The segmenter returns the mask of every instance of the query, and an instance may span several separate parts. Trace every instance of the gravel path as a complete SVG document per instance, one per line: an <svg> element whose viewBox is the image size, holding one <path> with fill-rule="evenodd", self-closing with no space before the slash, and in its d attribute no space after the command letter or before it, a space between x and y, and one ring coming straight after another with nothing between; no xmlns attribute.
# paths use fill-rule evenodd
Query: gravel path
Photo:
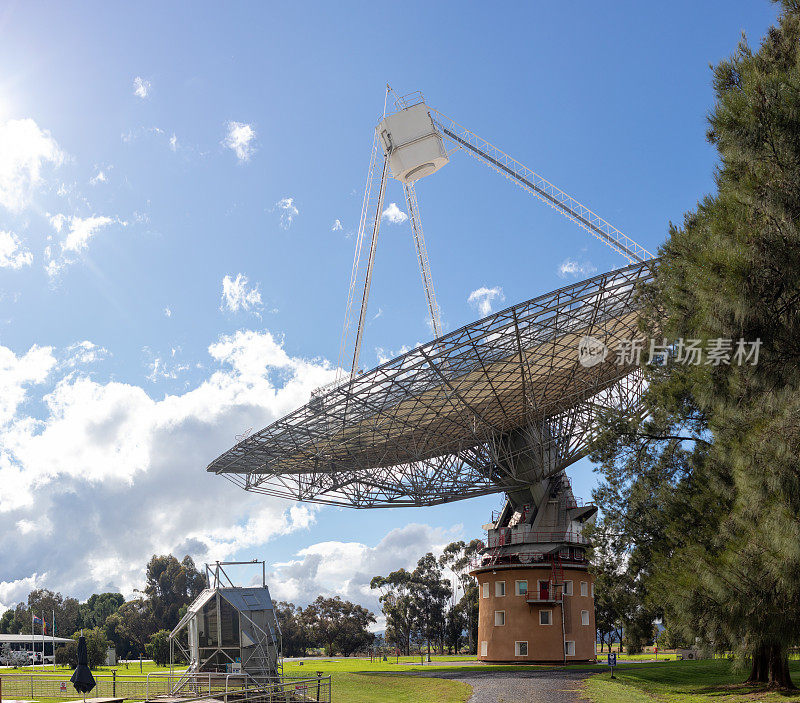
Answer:
<svg viewBox="0 0 800 703"><path fill-rule="evenodd" d="M588 700L580 696L579 689L582 681L594 672L578 670L537 670L505 672L494 670L481 670L477 668L473 671L444 672L426 672L420 675L463 681L473 687L473 694L467 703L578 703Z"/></svg>

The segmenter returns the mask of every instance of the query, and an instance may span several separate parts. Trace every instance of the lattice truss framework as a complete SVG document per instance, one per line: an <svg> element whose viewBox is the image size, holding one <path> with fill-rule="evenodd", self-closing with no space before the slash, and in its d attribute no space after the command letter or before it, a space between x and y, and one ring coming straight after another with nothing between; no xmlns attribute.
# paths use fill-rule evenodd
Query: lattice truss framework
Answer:
<svg viewBox="0 0 800 703"><path fill-rule="evenodd" d="M615 350L621 342L637 337L638 305L635 289L652 275L652 261L605 273L503 310L430 342L363 374L351 377L287 416L244 439L209 465L207 471L219 473L247 490L298 500L363 508L433 505L490 493L513 491L558 472L586 454L598 412L609 408L635 413L643 385L641 373L632 363L619 364ZM578 362L578 343L586 335L605 343L610 351L603 362L588 368Z"/></svg>

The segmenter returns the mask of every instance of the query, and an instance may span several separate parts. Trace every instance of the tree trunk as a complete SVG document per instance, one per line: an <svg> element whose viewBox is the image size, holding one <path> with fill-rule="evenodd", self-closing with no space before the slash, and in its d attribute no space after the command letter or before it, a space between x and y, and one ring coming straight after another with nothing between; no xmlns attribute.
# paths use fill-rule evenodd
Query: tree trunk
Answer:
<svg viewBox="0 0 800 703"><path fill-rule="evenodd" d="M753 652L751 671L746 683L765 683L771 688L787 689L791 690L796 688L793 683L790 675L787 652L780 644L762 644Z"/></svg>

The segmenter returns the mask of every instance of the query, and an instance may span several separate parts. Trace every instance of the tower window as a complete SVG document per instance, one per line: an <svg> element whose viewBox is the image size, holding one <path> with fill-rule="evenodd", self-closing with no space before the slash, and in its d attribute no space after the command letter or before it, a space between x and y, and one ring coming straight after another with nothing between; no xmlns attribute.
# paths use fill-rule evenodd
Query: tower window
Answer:
<svg viewBox="0 0 800 703"><path fill-rule="evenodd" d="M495 597L501 597L506 595L505 586L505 581L495 581Z"/></svg>
<svg viewBox="0 0 800 703"><path fill-rule="evenodd" d="M580 595L583 596L588 596L588 583L589 582L581 581L580 590Z"/></svg>
<svg viewBox="0 0 800 703"><path fill-rule="evenodd" d="M482 641L481 644L481 656L485 658L488 654L488 642L486 641Z"/></svg>
<svg viewBox="0 0 800 703"><path fill-rule="evenodd" d="M528 580L518 580L515 582L516 586L516 595L520 595L525 596L528 594Z"/></svg>
<svg viewBox="0 0 800 703"><path fill-rule="evenodd" d="M565 656L575 656L575 641L565 641Z"/></svg>
<svg viewBox="0 0 800 703"><path fill-rule="evenodd" d="M515 644L515 656L528 656L528 641L516 641Z"/></svg>
<svg viewBox="0 0 800 703"><path fill-rule="evenodd" d="M552 625L552 610L541 610L539 614L540 625Z"/></svg>
<svg viewBox="0 0 800 703"><path fill-rule="evenodd" d="M572 580L565 580L564 585L564 595L568 595L572 596L573 594L573 584Z"/></svg>
<svg viewBox="0 0 800 703"><path fill-rule="evenodd" d="M489 583L487 582L482 584L482 597L484 598L488 598L489 596Z"/></svg>
<svg viewBox="0 0 800 703"><path fill-rule="evenodd" d="M495 626L505 626L505 611L495 611L495 623L494 621Z"/></svg>
<svg viewBox="0 0 800 703"><path fill-rule="evenodd" d="M587 610L582 610L581 613L581 624L584 626L588 626L590 623L589 611Z"/></svg>

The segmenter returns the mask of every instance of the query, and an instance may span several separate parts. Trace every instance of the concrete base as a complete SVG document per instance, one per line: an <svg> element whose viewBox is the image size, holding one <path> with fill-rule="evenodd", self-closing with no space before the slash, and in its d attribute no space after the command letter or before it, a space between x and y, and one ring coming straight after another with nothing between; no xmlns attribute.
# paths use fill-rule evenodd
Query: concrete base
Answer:
<svg viewBox="0 0 800 703"><path fill-rule="evenodd" d="M573 595L561 595L562 589L551 586L552 569L543 564L538 566L498 565L476 569L472 573L478 581L479 595L478 660L483 662L565 664L596 661L594 601L592 593L593 578L585 565L575 566L564 564L564 581L568 584L565 590Z"/></svg>

